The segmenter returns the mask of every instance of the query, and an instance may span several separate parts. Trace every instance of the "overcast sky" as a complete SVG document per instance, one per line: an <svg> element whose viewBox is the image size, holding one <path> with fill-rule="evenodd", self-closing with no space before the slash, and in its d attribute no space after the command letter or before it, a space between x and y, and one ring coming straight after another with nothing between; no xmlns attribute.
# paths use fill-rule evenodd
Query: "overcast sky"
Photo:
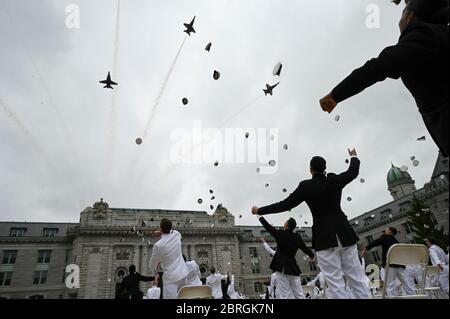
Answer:
<svg viewBox="0 0 450 319"><path fill-rule="evenodd" d="M117 2L108 0L84 1L41 0L33 1L0 0L0 133L0 220L78 222L80 211L103 196L111 207L210 211L209 189L215 190L216 204L221 203L235 215L238 224L258 224L249 211L253 205L262 206L284 198L283 187L292 192L300 181L309 177L309 159L319 154L328 160L328 171L340 172L346 169L347 148L356 147L362 162L361 175L366 181L363 185L357 180L344 190L342 207L349 217L354 217L391 201L385 178L392 162L398 166L407 165L418 189L430 179L437 156L437 148L429 138L424 142L416 142L417 137L428 135L412 97L400 81L388 80L343 103L330 115L320 109L318 101L355 68L399 40L398 22L404 5L396 6L388 0L329 0L313 1L207 0L197 1L129 0L121 2L119 34L115 35ZM194 121L200 120L204 128L216 128L250 101L261 95L265 84L279 82L273 96L262 97L225 125L230 128L277 128L279 132L278 172L274 175L256 174L257 164L225 164L214 167L211 163L172 165L168 159L174 144L169 135L178 128L191 129ZM197 33L187 38L153 117L149 133L140 147L135 144L135 139L142 136L163 83L185 36L183 25L195 16ZM271 222L280 224L290 216L295 216L301 225L311 221L309 209L303 204L291 212L270 217ZM80 7L80 29L66 28L66 8L72 2ZM366 28L366 6L374 3L380 7L380 29ZM109 70L119 85L113 91L103 89L98 81L104 79ZM273 66L280 61L284 63L281 78L272 76ZM212 75L214 69L221 71L221 79L214 82ZM417 168L411 165L410 156L414 156L421 162ZM208 42L214 43L210 53L203 50ZM180 102L186 96L190 102L186 107ZM289 144L289 151L282 150L283 144ZM341 118L339 122L333 120L337 113ZM202 206L197 203L198 197L204 200Z"/></svg>

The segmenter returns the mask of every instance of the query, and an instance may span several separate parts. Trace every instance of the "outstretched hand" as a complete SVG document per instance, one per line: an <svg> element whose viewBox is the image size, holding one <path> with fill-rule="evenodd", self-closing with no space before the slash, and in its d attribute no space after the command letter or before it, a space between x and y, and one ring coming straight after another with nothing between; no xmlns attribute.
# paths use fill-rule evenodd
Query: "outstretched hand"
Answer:
<svg viewBox="0 0 450 319"><path fill-rule="evenodd" d="M361 252L360 254L361 258L362 256L363 258L366 253L367 251L365 247Z"/></svg>
<svg viewBox="0 0 450 319"><path fill-rule="evenodd" d="M348 149L348 152L351 157L353 156L357 156L357 153L355 148L353 148L353 150Z"/></svg>
<svg viewBox="0 0 450 319"><path fill-rule="evenodd" d="M252 206L252 214L254 215L258 215L258 207L254 206L253 208Z"/></svg>
<svg viewBox="0 0 450 319"><path fill-rule="evenodd" d="M333 97L331 93L321 99L320 100L320 105L323 111L326 112L331 113L337 105L337 103Z"/></svg>

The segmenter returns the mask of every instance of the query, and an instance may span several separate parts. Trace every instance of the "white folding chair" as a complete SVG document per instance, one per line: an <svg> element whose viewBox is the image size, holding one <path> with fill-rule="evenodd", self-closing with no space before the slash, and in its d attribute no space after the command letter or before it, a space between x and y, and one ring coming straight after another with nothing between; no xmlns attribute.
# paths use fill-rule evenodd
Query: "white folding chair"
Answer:
<svg viewBox="0 0 450 319"><path fill-rule="evenodd" d="M206 285L203 285L199 286L185 286L180 289L178 293L178 299L213 299L211 287Z"/></svg>
<svg viewBox="0 0 450 319"><path fill-rule="evenodd" d="M435 266L427 266L426 269L426 275L431 276L429 277L437 276L436 280L429 280L438 284L438 286L429 287L425 287L425 291L431 299L439 299L439 292L441 289L439 286L439 279L440 271L439 267Z"/></svg>
<svg viewBox="0 0 450 319"><path fill-rule="evenodd" d="M382 299L426 299L429 297L425 292L425 282L427 270L427 266L429 259L429 252L427 247L423 245L413 244L396 244L391 246L387 254L387 257L385 273L384 283L382 291ZM407 265L413 265L418 264L424 266L424 271L422 275L422 285L420 290L417 295L399 296L387 296L386 291L387 291L389 274L391 264L406 266Z"/></svg>

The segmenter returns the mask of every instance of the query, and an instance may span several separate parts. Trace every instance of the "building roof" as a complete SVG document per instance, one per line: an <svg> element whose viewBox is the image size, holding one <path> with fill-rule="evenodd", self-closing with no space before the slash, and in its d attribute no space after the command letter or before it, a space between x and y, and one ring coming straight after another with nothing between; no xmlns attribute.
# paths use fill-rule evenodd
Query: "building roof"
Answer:
<svg viewBox="0 0 450 319"><path fill-rule="evenodd" d="M408 172L404 171L397 167L392 164L392 166L387 175L387 180L388 188L404 184L414 184L414 181Z"/></svg>

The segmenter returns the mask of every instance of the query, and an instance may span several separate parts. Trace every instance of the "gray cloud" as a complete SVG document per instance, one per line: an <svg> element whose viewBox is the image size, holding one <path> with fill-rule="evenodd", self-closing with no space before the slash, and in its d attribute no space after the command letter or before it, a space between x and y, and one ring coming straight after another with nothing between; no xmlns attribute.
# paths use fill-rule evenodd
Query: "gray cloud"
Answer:
<svg viewBox="0 0 450 319"><path fill-rule="evenodd" d="M126 207L209 210L209 188L215 189L217 203L221 202L236 216L243 215L242 224L256 224L250 213L251 206L268 204L286 197L282 187L292 191L301 179L309 178L308 165L311 156L319 154L328 159L329 171L345 171L346 148L355 146L362 161L361 176L367 180L364 185L356 181L344 190L344 198L351 195L353 202L342 201L344 210L351 218L390 201L385 178L391 161L398 166L408 164L410 156L415 155L422 163L418 168L409 167L418 188L429 180L437 155L437 149L431 141L420 143L414 139L427 133L413 99L399 81L386 81L343 103L335 112L341 116L339 123L319 108L318 101L352 70L380 52L382 48L396 42L399 34L397 24L402 8L385 1L323 0L320 5L303 1L143 1L122 1L117 73L112 76L120 83L115 91L104 91L98 83L113 66L116 1L23 1L0 0L0 97L17 115L32 134L32 138L25 135L6 114L0 112L0 220L78 221L80 209L103 197L114 207ZM264 97L228 123L226 127L279 128L280 144L289 143L289 151L280 151L278 174L265 176L256 174L256 164L219 165L180 165L174 168L168 162L171 145L170 134L176 128L191 128L194 120L201 120L204 127L217 127L249 101L262 94L265 83L276 82L270 73L278 60L284 64L281 82L273 97ZM135 138L141 136L162 82L184 37L182 24L195 16L197 33L187 40L155 117L149 136L139 149L134 143ZM81 8L81 28L77 30L65 28L65 6L73 2ZM381 29L367 29L365 7L372 2L381 7ZM271 221L281 224L288 216L303 216L301 223L311 220L308 208L302 205L291 213L271 217ZM110 142L112 93L116 102L116 137ZM214 68L223 73L220 81L211 80ZM181 97L188 97L191 103L186 107L181 106ZM209 41L213 43L210 54L203 50ZM197 205L197 198L205 199L204 205ZM113 144L113 152L109 156L108 143ZM54 109L59 110L63 126Z"/></svg>

